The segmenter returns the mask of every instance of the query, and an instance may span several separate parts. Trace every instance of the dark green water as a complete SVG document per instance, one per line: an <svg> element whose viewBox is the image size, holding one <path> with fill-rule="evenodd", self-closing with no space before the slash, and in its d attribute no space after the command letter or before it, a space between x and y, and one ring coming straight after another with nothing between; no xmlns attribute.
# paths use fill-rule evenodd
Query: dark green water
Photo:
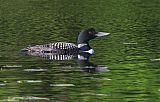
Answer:
<svg viewBox="0 0 160 102"><path fill-rule="evenodd" d="M36 102L159 102L160 98L160 29L160 0L87 0L11 0L0 0L0 102L29 102L27 101ZM110 32L112 34L106 37L97 38L90 42L96 53L89 58L90 62L107 67L107 69L102 71L94 71L86 72L85 70L78 67L68 67L77 65L77 60L73 59L68 61L63 61L49 60L44 58L32 56L26 56L21 54L19 50L29 45L42 44L59 41L72 42L76 42L75 40L80 30L89 27L93 27L100 31Z"/></svg>

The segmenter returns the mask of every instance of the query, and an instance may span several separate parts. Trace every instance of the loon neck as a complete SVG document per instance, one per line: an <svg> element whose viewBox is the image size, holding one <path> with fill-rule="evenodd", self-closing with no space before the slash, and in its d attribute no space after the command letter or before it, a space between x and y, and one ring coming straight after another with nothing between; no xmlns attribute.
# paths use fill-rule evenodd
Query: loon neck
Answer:
<svg viewBox="0 0 160 102"><path fill-rule="evenodd" d="M88 52L86 53L93 54L94 52L94 51L89 45L89 43L80 43L82 44L78 44L78 48L83 52Z"/></svg>
<svg viewBox="0 0 160 102"><path fill-rule="evenodd" d="M79 45L78 43L78 48L80 48L84 46L89 46L89 44L85 43L80 43Z"/></svg>
<svg viewBox="0 0 160 102"><path fill-rule="evenodd" d="M91 48L88 42L81 42L83 43L78 43L78 48L87 47L87 48Z"/></svg>

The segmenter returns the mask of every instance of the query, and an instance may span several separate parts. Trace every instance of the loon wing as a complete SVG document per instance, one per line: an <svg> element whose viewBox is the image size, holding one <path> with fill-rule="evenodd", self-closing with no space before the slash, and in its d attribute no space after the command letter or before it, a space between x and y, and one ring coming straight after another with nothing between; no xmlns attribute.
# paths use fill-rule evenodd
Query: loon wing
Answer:
<svg viewBox="0 0 160 102"><path fill-rule="evenodd" d="M72 43L61 42L57 42L55 43L51 43L43 45L45 47L55 49L73 49L78 48L77 45L76 45Z"/></svg>

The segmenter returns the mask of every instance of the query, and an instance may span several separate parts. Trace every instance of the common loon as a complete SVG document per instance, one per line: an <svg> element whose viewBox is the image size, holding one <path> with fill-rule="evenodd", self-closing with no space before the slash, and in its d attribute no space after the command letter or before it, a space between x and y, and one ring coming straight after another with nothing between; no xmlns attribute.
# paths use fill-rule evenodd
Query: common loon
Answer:
<svg viewBox="0 0 160 102"><path fill-rule="evenodd" d="M109 35L111 33L102 32L98 32L93 28L88 28L90 29L85 29L81 31L78 37L77 44L77 45L72 43L60 42L52 43L41 45L30 46L26 48L24 48L20 51L22 52L26 52L27 53L31 52L32 54L34 51L34 54L45 53L52 53L65 55L66 54L75 54L83 52L91 54L95 53L94 52L94 50L90 47L89 42L90 40L95 38L101 36Z"/></svg>

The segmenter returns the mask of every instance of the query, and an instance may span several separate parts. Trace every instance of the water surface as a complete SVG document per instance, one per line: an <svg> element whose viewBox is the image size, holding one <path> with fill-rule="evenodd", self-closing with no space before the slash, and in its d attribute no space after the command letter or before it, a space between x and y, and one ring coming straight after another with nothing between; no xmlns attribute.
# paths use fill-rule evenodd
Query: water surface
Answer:
<svg viewBox="0 0 160 102"><path fill-rule="evenodd" d="M104 0L94 0L90 1L82 0L25 0L26 1L18 0L0 0L0 102L20 101L29 102L27 101L50 102L152 102L159 102L160 94L160 68L159 70L160 62L160 45L160 1L158 0ZM110 32L112 34L106 37L97 38L90 42L95 51L95 54L89 57L89 62L106 68L105 70L85 69L78 66L78 60L75 58L68 60L61 61L59 60L50 60L45 58L32 56L26 56L20 53L20 49L21 49L29 45L43 44L60 41L71 42L75 43L79 32L83 29L89 27L93 27L100 31Z"/></svg>

